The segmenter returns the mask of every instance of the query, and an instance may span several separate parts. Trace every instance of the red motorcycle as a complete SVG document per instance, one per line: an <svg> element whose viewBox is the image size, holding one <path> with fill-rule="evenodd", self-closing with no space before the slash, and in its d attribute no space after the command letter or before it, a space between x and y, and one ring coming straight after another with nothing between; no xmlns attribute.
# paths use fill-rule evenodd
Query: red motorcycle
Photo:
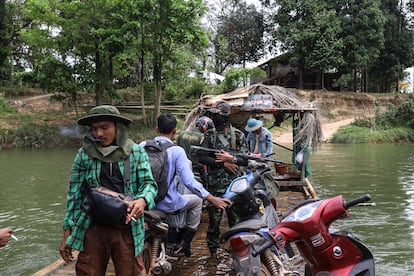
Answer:
<svg viewBox="0 0 414 276"><path fill-rule="evenodd" d="M336 220L349 217L348 209L353 206L360 205L370 200L371 196L367 194L353 200L346 202L342 195L327 199L314 199L306 200L292 207L284 216L281 222L269 231L269 237L265 238L262 244L258 247L254 248L252 255L257 256L264 250L274 245L279 249L284 248L287 243L291 242L295 242L298 249L307 262L305 269L305 276L342 276L346 275L355 276L370 276L375 275L374 262L374 258L368 247L351 233L347 231L335 230L330 228L331 224Z"/></svg>

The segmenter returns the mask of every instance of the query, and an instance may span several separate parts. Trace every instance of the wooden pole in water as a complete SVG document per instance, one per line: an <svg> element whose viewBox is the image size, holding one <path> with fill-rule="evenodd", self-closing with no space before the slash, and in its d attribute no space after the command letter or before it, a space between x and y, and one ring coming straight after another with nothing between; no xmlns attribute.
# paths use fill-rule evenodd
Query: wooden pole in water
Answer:
<svg viewBox="0 0 414 276"><path fill-rule="evenodd" d="M307 187L313 198L317 198L317 195L312 185L308 179L309 178L304 178L305 183L306 181Z"/></svg>

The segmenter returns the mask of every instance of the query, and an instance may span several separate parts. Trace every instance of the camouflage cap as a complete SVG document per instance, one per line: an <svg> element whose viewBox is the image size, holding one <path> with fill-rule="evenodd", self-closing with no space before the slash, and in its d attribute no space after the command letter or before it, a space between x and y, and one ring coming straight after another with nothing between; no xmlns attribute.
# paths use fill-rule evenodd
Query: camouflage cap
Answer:
<svg viewBox="0 0 414 276"><path fill-rule="evenodd" d="M209 111L212 113L217 113L223 115L227 115L228 117L231 113L231 107L227 102L223 101L218 101L214 103L213 103L210 108Z"/></svg>

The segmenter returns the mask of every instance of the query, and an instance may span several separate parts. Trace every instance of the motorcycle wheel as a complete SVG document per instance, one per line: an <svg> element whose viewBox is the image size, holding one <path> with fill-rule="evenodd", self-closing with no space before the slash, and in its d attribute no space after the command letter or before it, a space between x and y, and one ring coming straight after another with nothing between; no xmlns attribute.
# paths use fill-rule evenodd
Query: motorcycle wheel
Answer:
<svg viewBox="0 0 414 276"><path fill-rule="evenodd" d="M146 273L143 275L150 275L151 266L152 260L151 248L151 244L149 242L145 242L144 247L142 253L143 260L144 264L144 271L142 272Z"/></svg>
<svg viewBox="0 0 414 276"><path fill-rule="evenodd" d="M266 264L261 263L261 268L260 270L261 274L259 275L264 276L273 276L269 271L265 265ZM273 275L276 276L278 275Z"/></svg>

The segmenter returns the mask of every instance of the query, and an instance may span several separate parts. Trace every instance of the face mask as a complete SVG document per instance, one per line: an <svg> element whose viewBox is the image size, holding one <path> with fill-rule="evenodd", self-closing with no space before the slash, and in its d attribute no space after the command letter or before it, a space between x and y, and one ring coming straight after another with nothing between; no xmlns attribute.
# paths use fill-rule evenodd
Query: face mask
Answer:
<svg viewBox="0 0 414 276"><path fill-rule="evenodd" d="M217 131L220 131L229 126L229 116L217 114L213 114L212 119L214 123L214 125Z"/></svg>

